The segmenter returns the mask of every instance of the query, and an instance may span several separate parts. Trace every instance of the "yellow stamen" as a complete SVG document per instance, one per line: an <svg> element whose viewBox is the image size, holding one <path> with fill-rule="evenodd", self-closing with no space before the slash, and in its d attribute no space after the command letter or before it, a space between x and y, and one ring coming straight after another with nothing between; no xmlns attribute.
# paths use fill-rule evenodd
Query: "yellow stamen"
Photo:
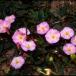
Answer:
<svg viewBox="0 0 76 76"><path fill-rule="evenodd" d="M24 38L22 37L24 36L20 35L18 37L20 41Z"/></svg>
<svg viewBox="0 0 76 76"><path fill-rule="evenodd" d="M69 51L71 51L71 48L66 49Z"/></svg>
<svg viewBox="0 0 76 76"><path fill-rule="evenodd" d="M30 48L30 47L29 43L26 47L26 48Z"/></svg>
<svg viewBox="0 0 76 76"><path fill-rule="evenodd" d="M68 36L69 36L69 32L64 33Z"/></svg>
<svg viewBox="0 0 76 76"><path fill-rule="evenodd" d="M54 34L52 37L54 40L56 38Z"/></svg>
<svg viewBox="0 0 76 76"><path fill-rule="evenodd" d="M16 60L16 64L20 63L18 62L20 61Z"/></svg>
<svg viewBox="0 0 76 76"><path fill-rule="evenodd" d="M45 28L43 27L40 28L43 30L45 30Z"/></svg>

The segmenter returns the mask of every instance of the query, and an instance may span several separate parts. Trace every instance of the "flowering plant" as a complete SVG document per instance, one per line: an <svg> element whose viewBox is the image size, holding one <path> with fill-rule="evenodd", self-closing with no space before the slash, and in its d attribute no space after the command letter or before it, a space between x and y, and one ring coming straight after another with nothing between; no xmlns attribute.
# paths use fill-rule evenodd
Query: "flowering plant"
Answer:
<svg viewBox="0 0 76 76"><path fill-rule="evenodd" d="M53 4L54 0L52 3L52 5L50 9L50 3L52 2L48 1L30 1L33 3L26 1L26 5L23 0L19 0L18 2L11 1L7 1L7 4L5 1L1 2L0 3L0 42L0 65L1 69L0 70L0 76L2 76L6 74L9 75L22 75L20 76L29 75L45 75L49 76L53 74L54 75L63 75L67 74L66 71L67 67L69 67L76 66L76 28L75 24L76 26L76 13L71 13L68 11L73 11L68 6L66 2L63 1L63 4L65 3L65 5L62 5L60 3L61 7L57 5L58 8L54 9ZM2 12L2 8L4 8L3 10ZM71 1L70 4L72 5ZM31 5L32 3L32 7ZM55 4L54 5L55 7Z"/></svg>

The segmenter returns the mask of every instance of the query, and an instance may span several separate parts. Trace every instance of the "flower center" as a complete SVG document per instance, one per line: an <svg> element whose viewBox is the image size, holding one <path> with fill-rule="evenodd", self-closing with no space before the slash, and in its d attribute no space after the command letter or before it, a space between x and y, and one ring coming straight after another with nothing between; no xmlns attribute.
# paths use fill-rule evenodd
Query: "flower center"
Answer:
<svg viewBox="0 0 76 76"><path fill-rule="evenodd" d="M40 28L43 30L45 30L45 28L43 27Z"/></svg>
<svg viewBox="0 0 76 76"><path fill-rule="evenodd" d="M71 48L66 49L69 51L71 51Z"/></svg>
<svg viewBox="0 0 76 76"><path fill-rule="evenodd" d="M19 40L22 40L23 38L23 36L21 35L19 35Z"/></svg>
<svg viewBox="0 0 76 76"><path fill-rule="evenodd" d="M16 60L16 64L20 63L18 62L20 61Z"/></svg>
<svg viewBox="0 0 76 76"><path fill-rule="evenodd" d="M69 32L64 33L68 36L69 36Z"/></svg>
<svg viewBox="0 0 76 76"><path fill-rule="evenodd" d="M8 27L4 26L2 27L5 29Z"/></svg>
<svg viewBox="0 0 76 76"><path fill-rule="evenodd" d="M54 34L52 37L52 39L55 39L56 38Z"/></svg>
<svg viewBox="0 0 76 76"><path fill-rule="evenodd" d="M26 47L26 48L30 48L30 47L29 43Z"/></svg>

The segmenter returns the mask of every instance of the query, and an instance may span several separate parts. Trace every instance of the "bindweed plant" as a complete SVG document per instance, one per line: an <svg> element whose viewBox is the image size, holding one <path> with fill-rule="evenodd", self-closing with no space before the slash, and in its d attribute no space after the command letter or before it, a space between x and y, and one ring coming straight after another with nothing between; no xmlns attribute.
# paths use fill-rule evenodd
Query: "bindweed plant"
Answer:
<svg viewBox="0 0 76 76"><path fill-rule="evenodd" d="M59 42L60 38L62 37L62 38L67 40L68 38L68 40L71 39L71 42L64 45L63 48L64 53L68 55L71 55L76 53L76 49L75 44L76 44L75 37L73 37L74 35L74 30L73 29L69 27L65 27L60 31L59 31L56 29L51 28L51 30L48 23L46 22L42 22L36 26L37 30L36 28L37 34L44 35L45 35L45 38L47 42L51 45L53 45ZM33 40L27 40L27 36L31 34L31 32L26 27L22 27L22 28L17 29L12 37L13 42L16 44L17 48L21 48L20 47L26 52L28 51L32 51L36 50L37 45L35 43ZM3 20L1 20L0 27L1 32L0 33L6 33L10 30L9 25L11 28L11 23L14 22L16 17L13 15L9 16L8 16ZM21 68L24 63L24 59L22 57L21 55L21 57L17 58L19 57L16 57L12 60L11 65L13 67L16 69L17 69ZM7 23L8 21L8 25Z"/></svg>

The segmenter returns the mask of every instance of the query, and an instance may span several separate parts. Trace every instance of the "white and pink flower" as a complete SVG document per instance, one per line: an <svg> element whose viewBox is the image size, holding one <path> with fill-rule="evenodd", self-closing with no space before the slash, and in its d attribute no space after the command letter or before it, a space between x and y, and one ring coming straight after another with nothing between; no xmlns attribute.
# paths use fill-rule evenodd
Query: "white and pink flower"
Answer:
<svg viewBox="0 0 76 76"><path fill-rule="evenodd" d="M64 45L63 48L64 53L68 55L75 54L76 52L76 48L73 44L69 43L68 43Z"/></svg>
<svg viewBox="0 0 76 76"><path fill-rule="evenodd" d="M14 68L16 69L20 69L23 65L25 62L24 58L21 56L17 56L19 57L14 57L13 60L12 60L10 65Z"/></svg>
<svg viewBox="0 0 76 76"><path fill-rule="evenodd" d="M74 30L72 28L68 27L64 27L62 31L60 33L62 38L67 39L69 39L74 36Z"/></svg>
<svg viewBox="0 0 76 76"><path fill-rule="evenodd" d="M8 34L10 27L11 29L11 22L12 24L15 20L15 16L13 15L9 16L6 16L4 20L0 19L0 33L6 33L7 32Z"/></svg>
<svg viewBox="0 0 76 76"><path fill-rule="evenodd" d="M25 41L27 36L26 35L26 28L20 28L16 30L12 37L14 43L16 44L20 44L20 45ZM31 34L30 33L30 32L27 28L27 35Z"/></svg>
<svg viewBox="0 0 76 76"><path fill-rule="evenodd" d="M36 45L34 41L32 40L28 41L24 41L21 45L21 48L25 51L34 51L36 49Z"/></svg>
<svg viewBox="0 0 76 76"><path fill-rule="evenodd" d="M25 40L26 36L26 35L23 34L17 31L16 31L12 37L14 43L16 44L20 44Z"/></svg>
<svg viewBox="0 0 76 76"><path fill-rule="evenodd" d="M6 16L5 19L5 21L9 22L10 24L14 22L16 18L15 15L9 15L11 16Z"/></svg>
<svg viewBox="0 0 76 76"><path fill-rule="evenodd" d="M47 32L49 29L49 24L46 22L42 22L38 25L37 26L37 33L43 35L46 33L47 33Z"/></svg>
<svg viewBox="0 0 76 76"><path fill-rule="evenodd" d="M0 20L0 33L4 33L8 32L11 27L11 24L8 22L4 20Z"/></svg>
<svg viewBox="0 0 76 76"><path fill-rule="evenodd" d="M75 36L71 38L71 43L75 45L76 45L76 34Z"/></svg>
<svg viewBox="0 0 76 76"><path fill-rule="evenodd" d="M60 32L58 30L54 29L50 29L46 34L45 37L46 41L51 44L56 43L59 41L60 37Z"/></svg>

